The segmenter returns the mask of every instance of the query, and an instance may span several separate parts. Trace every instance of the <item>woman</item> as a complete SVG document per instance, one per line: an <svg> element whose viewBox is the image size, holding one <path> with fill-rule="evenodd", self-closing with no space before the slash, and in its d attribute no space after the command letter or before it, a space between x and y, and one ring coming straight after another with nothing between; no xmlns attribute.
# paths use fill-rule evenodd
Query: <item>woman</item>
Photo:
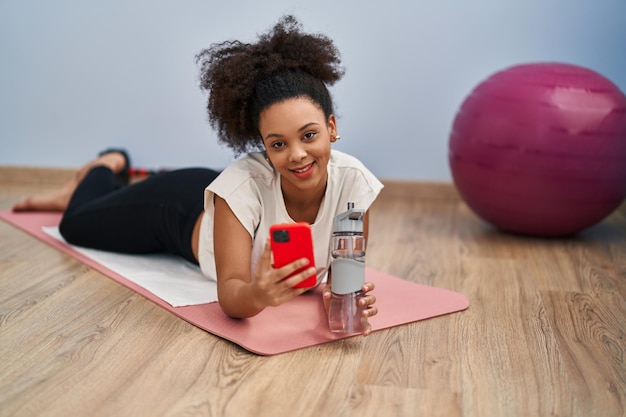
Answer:
<svg viewBox="0 0 626 417"><path fill-rule="evenodd" d="M127 180L129 158L123 150L107 150L79 171L77 177L56 194L31 198L15 206L14 210L55 209L65 211L59 230L69 243L106 250L130 253L171 252L199 264L204 274L217 281L219 304L227 315L242 318L254 316L266 307L279 305L308 290L293 287L315 272L320 283L330 263L329 243L334 215L346 210L347 202L354 202L358 208L368 209L383 186L356 158L331 149L331 144L339 139L332 101L327 87L343 77L339 55L332 41L325 36L303 33L295 17L282 18L268 33L261 35L256 43L226 42L202 51L196 58L201 67L201 87L210 93L207 107L210 124L217 130L219 139L242 157L220 173L207 169L185 169L157 175L132 185L120 186L118 182ZM287 222L306 222L312 225L317 271L312 267L286 279L294 271L304 266L304 259L274 270L268 238L271 224ZM365 283L364 316L371 317L377 313L372 283ZM322 295L327 301L331 293L326 285Z"/></svg>

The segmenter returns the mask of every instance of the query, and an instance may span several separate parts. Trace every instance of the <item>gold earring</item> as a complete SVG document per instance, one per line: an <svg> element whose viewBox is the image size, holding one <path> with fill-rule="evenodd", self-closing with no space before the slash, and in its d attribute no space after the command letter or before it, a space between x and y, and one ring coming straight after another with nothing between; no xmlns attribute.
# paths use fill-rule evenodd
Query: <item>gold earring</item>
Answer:
<svg viewBox="0 0 626 417"><path fill-rule="evenodd" d="M335 138L336 142L337 141L341 139L341 136L340 135L336 135Z"/></svg>

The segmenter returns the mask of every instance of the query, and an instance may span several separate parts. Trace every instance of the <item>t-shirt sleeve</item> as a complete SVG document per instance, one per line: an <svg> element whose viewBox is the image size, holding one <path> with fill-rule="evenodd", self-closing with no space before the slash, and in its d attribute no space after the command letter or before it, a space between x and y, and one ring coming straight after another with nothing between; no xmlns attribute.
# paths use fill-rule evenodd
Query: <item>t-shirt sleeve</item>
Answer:
<svg viewBox="0 0 626 417"><path fill-rule="evenodd" d="M355 202L355 206L368 209L377 197L383 187L382 183L370 172L366 169L363 171L356 171L353 173L355 177L354 180L355 185L352 187L351 192L352 196L351 201Z"/></svg>
<svg viewBox="0 0 626 417"><path fill-rule="evenodd" d="M342 155L346 160L343 165L337 167L337 171L341 171L338 182L333 185L341 188L339 202L339 206L336 212L341 212L347 209L347 202L353 202L357 208L368 209L377 197L382 189L383 185L372 172L367 169L361 162L352 157L346 155Z"/></svg>
<svg viewBox="0 0 626 417"><path fill-rule="evenodd" d="M231 166L222 172L207 188L205 192L205 209L210 208L209 212L213 212L213 200L215 195L224 199L239 221L249 233L252 238L258 226L262 212L261 195L258 184L253 179L253 174L244 167L238 166Z"/></svg>

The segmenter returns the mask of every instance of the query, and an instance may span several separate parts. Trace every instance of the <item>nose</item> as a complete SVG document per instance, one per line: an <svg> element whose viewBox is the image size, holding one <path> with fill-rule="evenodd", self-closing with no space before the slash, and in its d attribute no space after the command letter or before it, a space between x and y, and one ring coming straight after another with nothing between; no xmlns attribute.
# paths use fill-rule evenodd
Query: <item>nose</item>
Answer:
<svg viewBox="0 0 626 417"><path fill-rule="evenodd" d="M305 148L302 144L298 144L296 145L292 145L290 155L289 153L289 158L291 162L299 162L305 159L307 155L307 152Z"/></svg>

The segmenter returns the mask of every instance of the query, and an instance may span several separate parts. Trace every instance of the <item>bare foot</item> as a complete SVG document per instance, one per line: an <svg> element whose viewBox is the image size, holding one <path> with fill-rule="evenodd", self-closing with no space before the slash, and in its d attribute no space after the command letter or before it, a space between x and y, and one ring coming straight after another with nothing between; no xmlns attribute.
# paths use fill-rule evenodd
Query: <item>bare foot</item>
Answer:
<svg viewBox="0 0 626 417"><path fill-rule="evenodd" d="M13 206L12 209L14 212L37 211L50 211L63 212L67 207L71 197L78 184L77 180L70 180L62 188L54 192L33 196L29 197Z"/></svg>
<svg viewBox="0 0 626 417"><path fill-rule="evenodd" d="M91 169L97 166L106 166L115 173L119 173L124 169L126 162L124 155L118 152L111 152L98 157L91 161L79 169L76 175L76 179L68 182L61 188L54 192L32 196L14 205L11 209L15 212L34 211L65 211L74 192L78 185Z"/></svg>

